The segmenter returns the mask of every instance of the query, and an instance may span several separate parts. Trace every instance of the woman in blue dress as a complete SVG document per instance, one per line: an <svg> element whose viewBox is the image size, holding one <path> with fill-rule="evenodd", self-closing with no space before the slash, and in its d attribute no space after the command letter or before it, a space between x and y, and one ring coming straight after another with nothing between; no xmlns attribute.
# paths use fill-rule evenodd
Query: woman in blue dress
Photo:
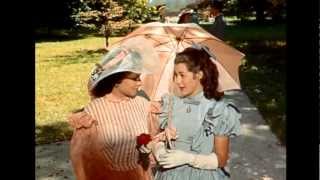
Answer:
<svg viewBox="0 0 320 180"><path fill-rule="evenodd" d="M216 65L211 61L210 56L204 48L193 48L191 47L178 54L175 59L174 76L174 81L179 91L179 96L171 95L163 95L162 102L161 112L159 116L160 128L163 130L172 126L176 129L178 136L174 143L174 148L168 149L164 142L158 142L152 148L152 152L160 166L155 175L155 180L225 180L229 179L228 173L224 169L227 163L229 152L229 137L240 135L240 120L241 115L238 109L230 102L223 98L223 93L218 91L218 71Z"/></svg>

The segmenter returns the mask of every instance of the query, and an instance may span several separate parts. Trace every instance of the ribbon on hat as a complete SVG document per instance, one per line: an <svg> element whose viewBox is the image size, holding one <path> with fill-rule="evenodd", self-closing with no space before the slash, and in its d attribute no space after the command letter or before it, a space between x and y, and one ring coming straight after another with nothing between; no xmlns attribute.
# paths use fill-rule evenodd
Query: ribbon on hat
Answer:
<svg viewBox="0 0 320 180"><path fill-rule="evenodd" d="M115 65L126 57L129 53L130 52L126 49L122 49L120 53L115 56L111 61L103 66L103 69L107 69Z"/></svg>
<svg viewBox="0 0 320 180"><path fill-rule="evenodd" d="M91 75L91 79L94 81L100 76L103 71L115 65L126 57L129 53L129 51L125 49L122 49L114 58L104 65L102 65L98 63L95 64L96 67L95 68L92 72Z"/></svg>

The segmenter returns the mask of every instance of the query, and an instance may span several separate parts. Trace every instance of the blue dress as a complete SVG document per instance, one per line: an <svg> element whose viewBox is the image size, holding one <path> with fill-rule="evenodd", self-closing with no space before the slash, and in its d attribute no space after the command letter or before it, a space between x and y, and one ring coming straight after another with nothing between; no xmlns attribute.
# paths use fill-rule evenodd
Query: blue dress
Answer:
<svg viewBox="0 0 320 180"><path fill-rule="evenodd" d="M171 98L172 120L172 125L177 129L178 139L174 143L174 148L187 152L197 154L211 154L214 147L213 139L215 135L232 137L240 134L240 120L241 115L238 109L230 102L228 102L225 98L218 101L213 100L209 100L204 97L203 91L192 97L182 98L175 96L164 95L162 98L162 111L159 117L161 129L164 129L168 124L169 97ZM229 178L220 168L213 170L207 170L195 168L189 165L181 166L169 169L159 169L155 175L155 180L228 180Z"/></svg>

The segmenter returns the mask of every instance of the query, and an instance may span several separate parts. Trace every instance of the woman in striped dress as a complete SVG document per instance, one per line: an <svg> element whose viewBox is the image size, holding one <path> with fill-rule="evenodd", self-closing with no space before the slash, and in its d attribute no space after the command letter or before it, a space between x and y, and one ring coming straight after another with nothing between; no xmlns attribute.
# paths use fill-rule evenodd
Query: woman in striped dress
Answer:
<svg viewBox="0 0 320 180"><path fill-rule="evenodd" d="M137 96L138 90L141 85L140 75L143 71L145 58L141 53L133 48L120 47L112 50L108 53L100 65L93 69L89 83L89 91L95 98L80 112L74 113L69 117L69 121L74 130L70 146L70 153L73 169L77 180L148 180L152 177L148 167L139 163L139 153L137 149L136 138L143 133L149 133L148 125L147 121L148 115L149 102L143 97Z"/></svg>

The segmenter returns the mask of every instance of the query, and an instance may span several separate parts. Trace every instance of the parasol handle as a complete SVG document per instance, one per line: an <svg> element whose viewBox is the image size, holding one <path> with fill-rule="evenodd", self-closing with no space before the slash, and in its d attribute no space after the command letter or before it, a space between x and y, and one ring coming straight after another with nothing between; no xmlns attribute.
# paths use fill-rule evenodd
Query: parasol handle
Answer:
<svg viewBox="0 0 320 180"><path fill-rule="evenodd" d="M173 84L173 79L171 76L169 86L169 96L168 113L168 127L166 128L173 129L172 120L172 116L173 104L172 103L173 99L173 87L172 82ZM174 144L171 140L171 138L169 134L169 131L167 131L165 132L166 138L167 147L170 149L173 149L174 148Z"/></svg>

